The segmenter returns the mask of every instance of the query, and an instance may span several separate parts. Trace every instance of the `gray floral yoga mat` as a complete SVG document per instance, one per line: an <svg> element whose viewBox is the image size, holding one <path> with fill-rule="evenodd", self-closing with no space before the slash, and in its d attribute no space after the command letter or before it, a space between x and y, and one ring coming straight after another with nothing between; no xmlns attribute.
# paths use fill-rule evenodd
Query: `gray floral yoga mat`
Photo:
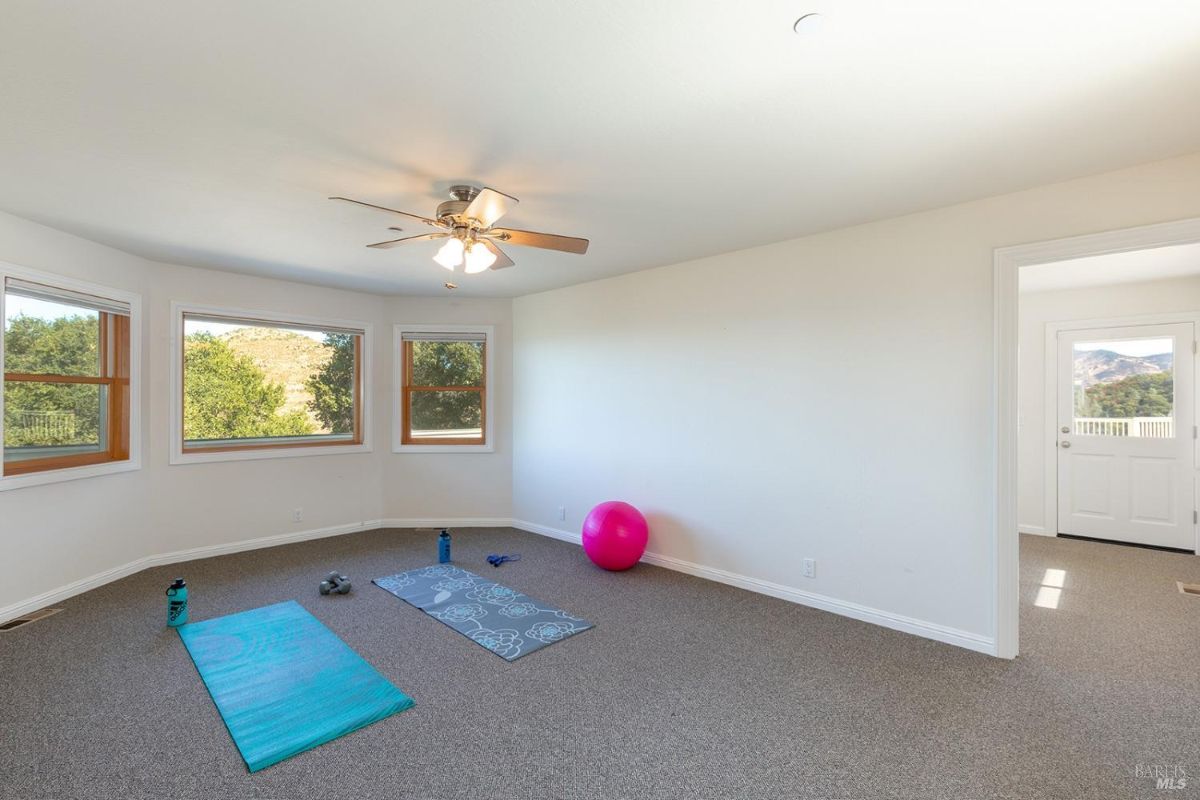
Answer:
<svg viewBox="0 0 1200 800"><path fill-rule="evenodd" d="M496 654L510 661L593 627L591 623L463 569L449 565L435 565L376 579L373 583L422 610Z"/></svg>

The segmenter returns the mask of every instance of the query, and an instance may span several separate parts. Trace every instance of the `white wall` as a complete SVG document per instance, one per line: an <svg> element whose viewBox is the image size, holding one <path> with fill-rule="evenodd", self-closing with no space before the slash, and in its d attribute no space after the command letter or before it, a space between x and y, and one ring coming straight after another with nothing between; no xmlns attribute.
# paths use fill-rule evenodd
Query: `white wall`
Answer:
<svg viewBox="0 0 1200 800"><path fill-rule="evenodd" d="M141 292L145 305L144 469L131 473L0 493L0 547L26 570L24 583L0 582L0 609L148 555L375 519L516 518L527 527L570 536L594 502L621 497L642 506L652 520L652 550L702 571L938 638L985 649L993 632L991 523L994 501L992 310L992 250L1000 246L1200 216L1200 154L541 294L514 301L390 298L153 263L16 218L0 214L0 259ZM167 463L169 301L238 305L376 322L374 453L168 467ZM497 453L447 456L390 453L391 323L435 321L491 323L497 326ZM817 558L817 578L800 578L803 557ZM295 506L306 508L301 527L289 519Z"/></svg>
<svg viewBox="0 0 1200 800"><path fill-rule="evenodd" d="M386 517L410 519L468 519L507 525L512 516L512 300L506 299L452 298L392 298L389 307L393 322L415 324L485 324L494 326L494 374L489 376L488 391L495 394L495 415L489 422L494 445L493 453L415 454L407 453L396 454L385 461L384 513Z"/></svg>
<svg viewBox="0 0 1200 800"><path fill-rule="evenodd" d="M809 593L795 595L802 602L842 604L850 613L877 610L876 620L984 649L994 637L992 517L994 506L993 248L1200 215L1200 154L1117 172L519 298L514 304L514 516L528 528L577 532L587 509L605 499L625 499L644 509L651 521L651 550L674 559ZM817 559L817 578L801 578L801 558ZM556 519L559 505L567 508L567 521Z"/></svg>
<svg viewBox="0 0 1200 800"><path fill-rule="evenodd" d="M395 455L391 453L391 325L420 315L422 321L486 321L504 331L498 362L499 408L508 413L510 300L463 302L390 298L152 262L12 216L0 214L0 260L133 291L143 295L143 469L134 472L0 492L0 547L6 564L21 569L21 581L0 580L0 610L147 556L390 518L510 517L511 463L507 442L493 454L462 456ZM170 302L174 300L366 321L375 324L372 453L168 466ZM471 479L470 501L455 505L447 501L454 466L461 466ZM304 509L304 522L294 524L290 515L296 506Z"/></svg>
<svg viewBox="0 0 1200 800"><path fill-rule="evenodd" d="M1047 520L1046 495L1045 371L1047 355L1045 341L1047 323L1173 312L1200 312L1200 276L1056 291L1021 293L1019 309L1020 345L1018 366L1019 420L1018 451L1018 515L1021 532L1054 535L1057 531L1056 519L1052 516Z"/></svg>

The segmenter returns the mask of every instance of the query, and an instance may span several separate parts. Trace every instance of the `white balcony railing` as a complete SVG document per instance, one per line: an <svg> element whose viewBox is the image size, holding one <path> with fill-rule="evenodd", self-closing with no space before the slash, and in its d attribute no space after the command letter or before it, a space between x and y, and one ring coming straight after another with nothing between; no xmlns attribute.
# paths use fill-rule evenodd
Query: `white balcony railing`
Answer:
<svg viewBox="0 0 1200 800"><path fill-rule="evenodd" d="M16 409L13 413L15 420L10 419L9 424L13 429L25 433L36 441L62 440L74 438L76 429L76 414L72 412L48 411L39 411Z"/></svg>
<svg viewBox="0 0 1200 800"><path fill-rule="evenodd" d="M1079 435L1152 438L1174 438L1174 417L1097 418L1082 418L1076 417L1074 423L1074 434Z"/></svg>

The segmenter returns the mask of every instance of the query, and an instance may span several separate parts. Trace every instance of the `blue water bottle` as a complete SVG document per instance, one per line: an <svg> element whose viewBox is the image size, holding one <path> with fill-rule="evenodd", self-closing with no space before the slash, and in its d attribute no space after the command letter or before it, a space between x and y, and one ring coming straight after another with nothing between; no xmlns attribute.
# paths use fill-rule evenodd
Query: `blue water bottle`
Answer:
<svg viewBox="0 0 1200 800"><path fill-rule="evenodd" d="M451 537L447 529L442 529L438 539L438 551L439 563L446 564L451 562Z"/></svg>
<svg viewBox="0 0 1200 800"><path fill-rule="evenodd" d="M188 619L188 592L186 582L181 578L177 578L166 591L168 599L167 624L172 627L177 627L187 623Z"/></svg>

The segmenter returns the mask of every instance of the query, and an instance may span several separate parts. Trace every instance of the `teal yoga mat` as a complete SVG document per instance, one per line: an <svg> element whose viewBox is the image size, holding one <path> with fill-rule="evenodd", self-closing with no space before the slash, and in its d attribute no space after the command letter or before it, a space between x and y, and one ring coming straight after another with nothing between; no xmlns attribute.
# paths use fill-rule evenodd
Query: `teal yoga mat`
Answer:
<svg viewBox="0 0 1200 800"><path fill-rule="evenodd" d="M413 700L394 686L345 643L294 600L179 627L179 634L251 773L414 706Z"/></svg>

